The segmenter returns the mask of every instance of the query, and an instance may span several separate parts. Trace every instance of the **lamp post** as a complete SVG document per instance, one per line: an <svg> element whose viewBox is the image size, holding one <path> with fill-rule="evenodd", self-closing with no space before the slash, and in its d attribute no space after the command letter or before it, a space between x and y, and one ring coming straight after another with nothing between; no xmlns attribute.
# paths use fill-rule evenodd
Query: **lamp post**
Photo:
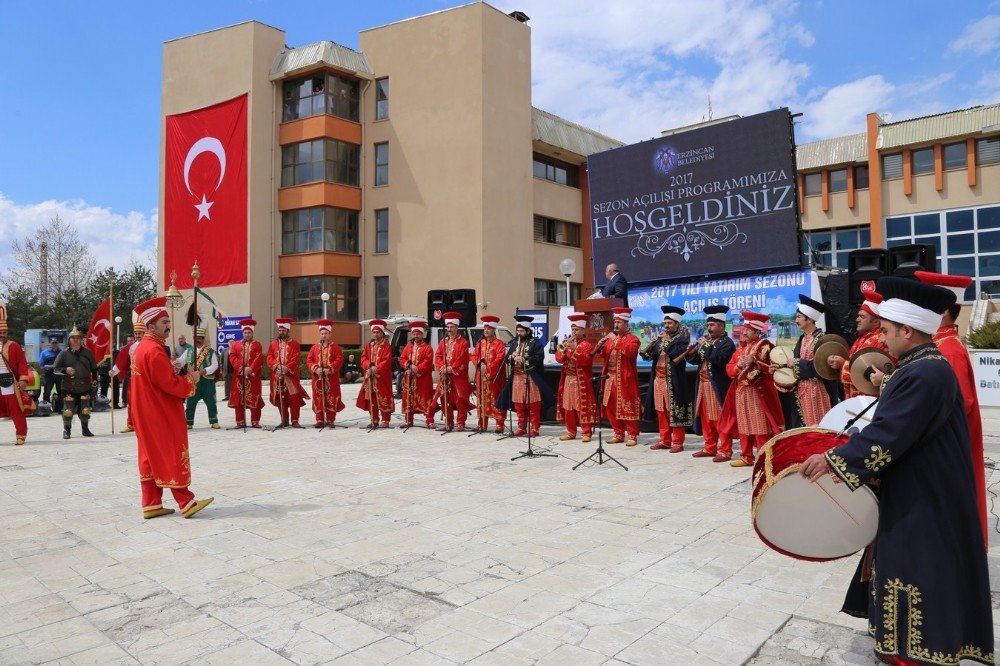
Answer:
<svg viewBox="0 0 1000 666"><path fill-rule="evenodd" d="M115 324L116 334L116 349L120 349L120 325L122 321L121 316L115 316L114 320Z"/></svg>
<svg viewBox="0 0 1000 666"><path fill-rule="evenodd" d="M566 304L567 306L571 305L570 284L570 278L575 272L576 268L576 264L574 260L570 258L565 258L560 262L559 267L560 270L566 279Z"/></svg>
<svg viewBox="0 0 1000 666"><path fill-rule="evenodd" d="M323 303L323 318L327 320L327 304L330 298L330 294L324 291L321 295L321 299Z"/></svg>

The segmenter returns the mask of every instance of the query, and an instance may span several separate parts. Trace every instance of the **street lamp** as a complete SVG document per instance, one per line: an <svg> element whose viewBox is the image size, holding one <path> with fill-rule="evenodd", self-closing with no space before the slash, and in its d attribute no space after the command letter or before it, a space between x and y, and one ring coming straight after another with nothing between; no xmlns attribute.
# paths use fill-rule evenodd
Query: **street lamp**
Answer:
<svg viewBox="0 0 1000 666"><path fill-rule="evenodd" d="M566 304L567 306L571 305L570 300L570 278L575 272L576 268L576 264L574 260L570 258L565 258L560 262L559 267L560 270L566 279Z"/></svg>
<svg viewBox="0 0 1000 666"><path fill-rule="evenodd" d="M120 349L120 325L122 321L121 316L115 316L114 321L115 321L116 337L116 349Z"/></svg>
<svg viewBox="0 0 1000 666"><path fill-rule="evenodd" d="M327 320L327 304L330 298L330 294L324 291L321 295L321 299L323 303L323 318Z"/></svg>

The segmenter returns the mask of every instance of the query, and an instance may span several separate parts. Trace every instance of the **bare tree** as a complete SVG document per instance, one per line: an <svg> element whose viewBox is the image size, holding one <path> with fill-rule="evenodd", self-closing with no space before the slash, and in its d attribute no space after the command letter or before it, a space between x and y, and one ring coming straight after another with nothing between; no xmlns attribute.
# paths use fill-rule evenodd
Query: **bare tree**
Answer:
<svg viewBox="0 0 1000 666"><path fill-rule="evenodd" d="M82 288L93 276L96 271L96 263L89 253L89 247L80 240L76 228L56 215L46 226L38 229L30 238L14 240L12 244L13 265L0 280L6 291L11 292L20 287L30 290L41 306L45 307L59 299L69 290Z"/></svg>

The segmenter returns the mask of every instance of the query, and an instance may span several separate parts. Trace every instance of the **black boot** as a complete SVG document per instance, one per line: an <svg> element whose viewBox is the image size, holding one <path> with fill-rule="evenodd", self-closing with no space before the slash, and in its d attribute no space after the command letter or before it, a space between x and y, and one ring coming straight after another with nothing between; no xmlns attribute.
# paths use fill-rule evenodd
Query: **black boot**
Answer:
<svg viewBox="0 0 1000 666"><path fill-rule="evenodd" d="M82 435L85 437L92 437L95 435L90 431L88 423L82 423Z"/></svg>
<svg viewBox="0 0 1000 666"><path fill-rule="evenodd" d="M70 439L70 428L65 426L63 434L63 439Z"/></svg>

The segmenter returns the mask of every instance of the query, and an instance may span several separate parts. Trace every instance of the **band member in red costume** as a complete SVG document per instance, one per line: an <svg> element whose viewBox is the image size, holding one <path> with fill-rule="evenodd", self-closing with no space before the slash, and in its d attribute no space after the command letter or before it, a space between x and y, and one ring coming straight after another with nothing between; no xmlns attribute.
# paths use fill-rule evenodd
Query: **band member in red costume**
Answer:
<svg viewBox="0 0 1000 666"><path fill-rule="evenodd" d="M404 372L402 391L402 405L405 427L412 427L415 412L424 415L427 428L434 429L434 416L436 409L433 380L434 362L434 352L430 345L425 342L427 323L423 320L418 320L409 323L410 341L403 349L399 358L399 364Z"/></svg>
<svg viewBox="0 0 1000 666"><path fill-rule="evenodd" d="M496 433L503 433L507 410L496 408L495 403L506 382L506 365L504 361L506 346L496 337L496 329L499 323L499 316L485 315L481 317L484 336L477 344L470 357L471 362L476 366L475 384L478 406L478 431L483 432L488 429L490 418L494 420Z"/></svg>
<svg viewBox="0 0 1000 666"><path fill-rule="evenodd" d="M292 320L288 318L276 318L275 323L278 330L278 337L270 343L267 358L267 363L270 370L270 403L279 408L282 427L288 426L299 427L300 408L305 404L305 393L301 385L299 376L300 360L300 344L290 337L290 331Z"/></svg>
<svg viewBox="0 0 1000 666"><path fill-rule="evenodd" d="M246 409L250 410L251 428L261 428L260 421L263 404L261 370L263 366L263 351L261 343L254 338L257 322L253 319L244 319L239 322L242 330L243 339L231 342L229 362L236 380L230 392L229 406L235 409L236 428L245 427Z"/></svg>
<svg viewBox="0 0 1000 666"><path fill-rule="evenodd" d="M591 354L592 344L586 340L588 314L575 313L568 316L571 326L572 336L557 347L556 361L562 364L557 403L557 419L566 423L566 434L559 438L563 441L576 439L578 425L582 431L582 442L591 442L593 427L597 417L596 402L593 386L593 358Z"/></svg>
<svg viewBox="0 0 1000 666"><path fill-rule="evenodd" d="M626 430L628 435L627 446L636 446L639 433L639 420L642 414L640 405L638 384L637 359L640 343L639 338L632 334L629 327L631 308L612 308L613 320L613 331L601 338L590 353L605 359L604 372L607 376L601 398L603 415L607 418L614 431L614 437L608 440L609 444L625 442Z"/></svg>
<svg viewBox="0 0 1000 666"><path fill-rule="evenodd" d="M854 385L850 373L850 363L847 361L863 348L877 348L888 354L888 350L882 340L881 321L878 312L878 305L883 298L875 290L875 281L864 281L860 287L864 300L856 319L858 336L852 346L846 359L839 356L829 356L828 363L832 369L840 371L840 381L843 386L845 399L851 399L863 393Z"/></svg>
<svg viewBox="0 0 1000 666"><path fill-rule="evenodd" d="M19 344L7 339L8 334L7 311L5 306L0 306L0 417L9 416L15 425L15 445L23 445L26 440L27 428L26 413L30 413L35 409L34 402L26 391L30 379L29 368L23 350Z"/></svg>
<svg viewBox="0 0 1000 666"><path fill-rule="evenodd" d="M373 338L365 346L361 360L361 366L365 380L356 403L357 407L369 412L371 420L370 427L377 428L381 417L381 427L389 428L390 419L395 406L392 383L393 363L391 346L386 336L388 331L386 321L379 319L369 320L369 325Z"/></svg>
<svg viewBox="0 0 1000 666"><path fill-rule="evenodd" d="M435 356L435 364L439 377L437 390L438 398L444 405L444 430L464 431L469 409L474 409L475 405L470 400L472 389L468 374L469 356L469 346L466 338L458 334L461 315L455 312L448 312L443 315L445 325L446 337L439 342ZM452 414L457 411L457 418Z"/></svg>
<svg viewBox="0 0 1000 666"><path fill-rule="evenodd" d="M307 366L312 376L312 408L316 418L315 428L334 425L337 412L342 411L345 407L341 397L340 370L343 363L343 353L341 347L331 339L333 321L326 319L317 320L320 342L312 346L307 357Z"/></svg>

